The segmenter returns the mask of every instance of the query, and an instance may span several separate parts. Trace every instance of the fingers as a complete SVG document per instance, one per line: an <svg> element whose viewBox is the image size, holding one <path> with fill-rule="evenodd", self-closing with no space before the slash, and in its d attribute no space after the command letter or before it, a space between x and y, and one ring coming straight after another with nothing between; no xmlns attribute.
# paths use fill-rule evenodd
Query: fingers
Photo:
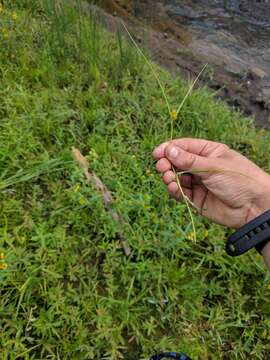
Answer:
<svg viewBox="0 0 270 360"><path fill-rule="evenodd" d="M177 200L183 200L183 193L191 199L192 197L192 192L191 187L192 189L191 182L191 176L186 174L180 177L180 181L181 189L179 187L175 179L175 175L173 171L169 170L170 171L165 172L163 176L163 180L167 186L169 194Z"/></svg>
<svg viewBox="0 0 270 360"><path fill-rule="evenodd" d="M219 147L225 147L225 145L223 144L202 139L186 138L182 138L180 139L176 139L171 141L165 142L157 147L153 152L153 155L156 160L160 159L164 157L165 157L165 153L166 147L170 144L176 145L187 152L207 157Z"/></svg>
<svg viewBox="0 0 270 360"><path fill-rule="evenodd" d="M203 169L204 171L214 167L214 165L217 165L214 159L210 158L203 157L186 151L181 148L170 143L165 149L165 155L168 160L168 162L178 169L191 171L194 170Z"/></svg>
<svg viewBox="0 0 270 360"><path fill-rule="evenodd" d="M176 200L181 201L183 200L183 194L189 198L191 201L192 199L192 191L191 189L183 188L179 189L178 184L174 181L168 185L168 191L171 197L175 198Z"/></svg>
<svg viewBox="0 0 270 360"><path fill-rule="evenodd" d="M155 159L158 160L165 157L165 150L167 146L169 143L170 142L166 142L159 145L159 146L155 148L152 154Z"/></svg>
<svg viewBox="0 0 270 360"><path fill-rule="evenodd" d="M178 139L163 143L154 150L153 155L158 161L156 165L157 171L163 173L163 182L167 185L169 194L177 200L183 200L183 197L186 196L193 201L193 197L199 200L195 202L201 203L205 196L205 188L202 187L202 181L208 177L211 172L209 171L219 167L221 159L222 158L216 159L228 149L225 145L201 139L193 139L186 138L182 139ZM189 172L192 174L183 174L179 177L180 183L180 188L176 181L173 169L177 169L184 172ZM198 170L203 170L199 174Z"/></svg>
<svg viewBox="0 0 270 360"><path fill-rule="evenodd" d="M156 165L156 168L158 172L164 173L169 170L171 169L171 163L167 160L169 159L163 158L159 160Z"/></svg>
<svg viewBox="0 0 270 360"><path fill-rule="evenodd" d="M187 188L191 189L192 182L191 175L186 174L179 177L179 178L181 186ZM166 171L163 176L163 180L166 185L168 185L172 182L175 182L175 175L173 171L169 170L170 171Z"/></svg>
<svg viewBox="0 0 270 360"><path fill-rule="evenodd" d="M163 176L163 180L166 185L168 185L173 181L175 181L175 176L174 172L169 170L170 171L166 171Z"/></svg>

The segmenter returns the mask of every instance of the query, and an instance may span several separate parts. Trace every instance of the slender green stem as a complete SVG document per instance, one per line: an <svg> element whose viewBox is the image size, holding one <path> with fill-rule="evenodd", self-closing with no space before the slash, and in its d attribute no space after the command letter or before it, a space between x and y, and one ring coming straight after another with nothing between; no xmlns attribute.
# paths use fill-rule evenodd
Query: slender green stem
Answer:
<svg viewBox="0 0 270 360"><path fill-rule="evenodd" d="M147 58L144 54L143 52L137 44L124 23L122 21L122 24L132 42L136 48L137 50L144 59L146 63L147 63L151 70L158 83L159 86L162 92L162 94L166 102L166 103L169 113L171 113L171 110L167 95L166 94L165 90L154 68L150 61Z"/></svg>
<svg viewBox="0 0 270 360"><path fill-rule="evenodd" d="M254 179L250 176L237 171L224 169L212 168L214 169L206 169L208 170L202 169L196 169L177 172L178 175L189 174L205 174L209 173L224 174L226 173L239 175L252 179Z"/></svg>
<svg viewBox="0 0 270 360"><path fill-rule="evenodd" d="M198 81L202 74L206 68L208 64L207 65L206 63L200 72L192 83L183 99L179 106L177 110L177 117L178 115L186 101L188 97L192 91L194 87Z"/></svg>
<svg viewBox="0 0 270 360"><path fill-rule="evenodd" d="M200 210L184 193L179 180L179 175L177 175L182 173L177 173L177 172L174 166L172 166L173 172L174 172L176 181L179 189L187 207L190 217L192 225L195 243L197 239L197 237L195 223L190 205L200 211ZM177 118L188 97L192 91L195 85L204 71L207 66L207 63L200 72L189 88L178 108L175 115L170 112L171 126L171 140L173 139L174 127L174 118Z"/></svg>
<svg viewBox="0 0 270 360"><path fill-rule="evenodd" d="M188 202L187 197L184 193L181 185L179 180L179 176L178 176L176 171L174 167L173 168L173 169L175 176L177 184L183 198L188 209L189 214L191 221L193 232L194 239L195 243L197 241L197 237L195 224L192 212Z"/></svg>

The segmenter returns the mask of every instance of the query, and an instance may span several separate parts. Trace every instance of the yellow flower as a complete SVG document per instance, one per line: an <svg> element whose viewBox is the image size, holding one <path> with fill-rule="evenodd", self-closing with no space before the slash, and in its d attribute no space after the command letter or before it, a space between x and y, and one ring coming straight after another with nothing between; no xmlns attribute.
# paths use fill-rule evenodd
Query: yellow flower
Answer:
<svg viewBox="0 0 270 360"><path fill-rule="evenodd" d="M146 174L151 177L155 175L148 169L146 169Z"/></svg>
<svg viewBox="0 0 270 360"><path fill-rule="evenodd" d="M76 193L80 191L80 187L81 188L79 184L77 184L74 188L74 192L76 192Z"/></svg>
<svg viewBox="0 0 270 360"><path fill-rule="evenodd" d="M191 233L187 235L187 239L189 240L193 240L194 238L194 234L192 231Z"/></svg>
<svg viewBox="0 0 270 360"><path fill-rule="evenodd" d="M171 119L175 121L177 118L178 114L176 110L172 110L170 113L170 115Z"/></svg>
<svg viewBox="0 0 270 360"><path fill-rule="evenodd" d="M3 6L4 5L0 4L0 13L4 10Z"/></svg>
<svg viewBox="0 0 270 360"><path fill-rule="evenodd" d="M8 38L9 36L9 31L7 29L3 28L2 30L3 36L4 38Z"/></svg>
<svg viewBox="0 0 270 360"><path fill-rule="evenodd" d="M8 267L6 263L0 263L0 270L4 270Z"/></svg>
<svg viewBox="0 0 270 360"><path fill-rule="evenodd" d="M12 18L15 22L17 19L17 15L14 11L11 15Z"/></svg>
<svg viewBox="0 0 270 360"><path fill-rule="evenodd" d="M86 201L82 196L79 201L80 205L85 205L86 203Z"/></svg>
<svg viewBox="0 0 270 360"><path fill-rule="evenodd" d="M97 160L99 156L98 155L94 148L92 148L89 153L90 160L95 161Z"/></svg>
<svg viewBox="0 0 270 360"><path fill-rule="evenodd" d="M268 284L267 287L270 291L270 284Z"/></svg>
<svg viewBox="0 0 270 360"><path fill-rule="evenodd" d="M205 230L204 235L204 239L207 238L208 238L209 234L208 230Z"/></svg>
<svg viewBox="0 0 270 360"><path fill-rule="evenodd" d="M5 254L2 252L0 252L0 260L6 259L5 258Z"/></svg>

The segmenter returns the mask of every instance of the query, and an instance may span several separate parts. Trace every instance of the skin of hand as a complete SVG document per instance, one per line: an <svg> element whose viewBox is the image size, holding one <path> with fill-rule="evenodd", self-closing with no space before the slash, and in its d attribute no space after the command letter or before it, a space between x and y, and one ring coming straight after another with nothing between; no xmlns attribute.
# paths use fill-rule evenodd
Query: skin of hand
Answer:
<svg viewBox="0 0 270 360"><path fill-rule="evenodd" d="M154 150L153 155L157 162L156 167L157 171L163 174L163 179L168 188L169 194L177 200L183 200L183 197L177 185L173 168L178 172L186 172L180 176L180 181L183 192L197 207L201 209L201 214L205 216L216 223L237 229L261 214L270 208L270 175L265 172L251 161L239 153L231 149L227 145L202 139L182 138L166 142L160 145ZM263 248L263 254L270 268L270 242Z"/></svg>

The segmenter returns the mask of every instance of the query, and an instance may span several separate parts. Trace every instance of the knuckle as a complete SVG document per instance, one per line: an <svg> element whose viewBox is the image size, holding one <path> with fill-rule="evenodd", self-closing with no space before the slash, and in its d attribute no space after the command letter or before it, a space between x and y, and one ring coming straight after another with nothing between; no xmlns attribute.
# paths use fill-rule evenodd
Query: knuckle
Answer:
<svg viewBox="0 0 270 360"><path fill-rule="evenodd" d="M196 156L194 154L188 153L190 154L187 154L183 160L183 167L185 168L189 168L193 166L196 160Z"/></svg>
<svg viewBox="0 0 270 360"><path fill-rule="evenodd" d="M228 145L222 143L221 145L220 143L220 150L226 152L224 151L228 151L230 149Z"/></svg>
<svg viewBox="0 0 270 360"><path fill-rule="evenodd" d="M169 182L168 175L166 172L163 176L163 180L165 184L168 184Z"/></svg>
<svg viewBox="0 0 270 360"><path fill-rule="evenodd" d="M229 151L231 150L228 145L222 143L220 144L219 145L217 149L218 150L217 152L217 156L221 156L225 154Z"/></svg>

